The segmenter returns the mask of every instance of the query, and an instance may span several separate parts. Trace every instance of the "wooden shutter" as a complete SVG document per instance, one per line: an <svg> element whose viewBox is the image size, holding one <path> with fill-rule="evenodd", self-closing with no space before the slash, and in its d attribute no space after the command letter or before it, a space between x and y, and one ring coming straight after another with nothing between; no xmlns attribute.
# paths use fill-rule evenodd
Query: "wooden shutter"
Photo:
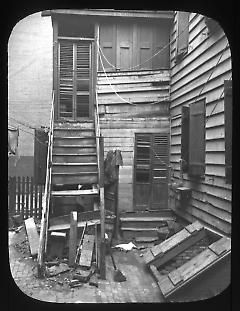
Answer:
<svg viewBox="0 0 240 311"><path fill-rule="evenodd" d="M90 51L90 43L88 42L78 42L76 45L76 108L75 115L77 118L84 117L89 117L89 111L90 93L90 89L91 85L90 80L91 61L90 56L91 58Z"/></svg>
<svg viewBox="0 0 240 311"><path fill-rule="evenodd" d="M226 178L226 182L228 183L232 183L232 81L224 81L224 101L225 121L225 152Z"/></svg>
<svg viewBox="0 0 240 311"><path fill-rule="evenodd" d="M115 24L107 23L102 23L100 26L100 32L99 36L100 44L101 49L106 59L101 55L102 57L103 64L106 71L113 71L115 70L114 66L116 66L116 26ZM103 71L100 60L99 63L99 70ZM114 65L112 66L111 66L110 64ZM108 62L106 61L107 58Z"/></svg>
<svg viewBox="0 0 240 311"><path fill-rule="evenodd" d="M181 151L182 167L182 171L185 172L183 173L188 172L189 164L189 107L183 105L182 110L181 129Z"/></svg>
<svg viewBox="0 0 240 311"><path fill-rule="evenodd" d="M36 183L39 184L45 184L46 168L47 157L48 143L48 132L46 132L42 129L35 129L34 150L34 178Z"/></svg>
<svg viewBox="0 0 240 311"><path fill-rule="evenodd" d="M59 72L59 117L72 118L73 116L73 84L74 86L73 77L73 43L68 40L61 40L59 43L59 67L60 65Z"/></svg>
<svg viewBox="0 0 240 311"><path fill-rule="evenodd" d="M151 57L153 53L153 30L151 25L148 25L144 23L145 24L139 25L138 26L138 37L139 51L138 64L142 64L140 68L136 68L136 70L145 69L152 69L152 59L146 62L145 61ZM135 51L136 56L138 55L137 51Z"/></svg>
<svg viewBox="0 0 240 311"><path fill-rule="evenodd" d="M124 23L119 23L117 26L117 67L121 70L129 70L129 68L133 66L133 26L126 22Z"/></svg>
<svg viewBox="0 0 240 311"><path fill-rule="evenodd" d="M200 176L204 174L205 170L205 99L204 99L190 105L190 114L189 137L189 174L195 176Z"/></svg>
<svg viewBox="0 0 240 311"><path fill-rule="evenodd" d="M169 151L169 137L168 133L163 133L159 134L153 134L152 159L153 157L152 164L152 195L151 202L152 200L151 209L167 208L168 194L168 173Z"/></svg>
<svg viewBox="0 0 240 311"><path fill-rule="evenodd" d="M188 50L189 30L188 23L189 25L189 12L183 12L181 11L177 13L177 38L176 57L176 61L180 60L187 52Z"/></svg>

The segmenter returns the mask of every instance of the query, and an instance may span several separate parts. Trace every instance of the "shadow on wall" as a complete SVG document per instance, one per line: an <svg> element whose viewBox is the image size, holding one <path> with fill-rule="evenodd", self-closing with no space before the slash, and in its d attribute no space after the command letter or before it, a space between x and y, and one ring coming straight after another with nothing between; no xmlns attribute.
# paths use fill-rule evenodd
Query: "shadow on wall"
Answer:
<svg viewBox="0 0 240 311"><path fill-rule="evenodd" d="M10 156L8 160L8 177L15 176L26 176L33 177L34 173L34 157L32 156L20 156L20 157L17 162L14 156ZM16 161L16 166L15 164Z"/></svg>

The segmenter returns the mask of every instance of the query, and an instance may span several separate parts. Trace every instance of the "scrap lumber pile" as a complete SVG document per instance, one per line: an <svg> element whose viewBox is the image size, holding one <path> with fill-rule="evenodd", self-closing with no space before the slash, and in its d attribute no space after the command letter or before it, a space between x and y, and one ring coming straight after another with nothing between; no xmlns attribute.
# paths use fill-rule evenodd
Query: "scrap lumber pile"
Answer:
<svg viewBox="0 0 240 311"><path fill-rule="evenodd" d="M96 275L99 271L99 244L100 236L99 231L100 219L100 215L99 211L91 211L79 213L74 211L69 215L65 215L51 218L49 221L49 226L48 230L49 236L45 263L46 271L45 276L49 277L53 277L61 275L67 272L70 278L69 285L71 287L77 287L85 283L89 282L90 285L98 286ZM106 218L112 220L112 214L107 213Z"/></svg>
<svg viewBox="0 0 240 311"><path fill-rule="evenodd" d="M150 248L144 255L144 261L152 274L164 298L173 301L188 301L211 297L210 292L213 295L219 293L226 287L230 281L230 266L231 244L231 239L227 237L218 235L214 232L208 230L203 225L196 221L163 242Z"/></svg>

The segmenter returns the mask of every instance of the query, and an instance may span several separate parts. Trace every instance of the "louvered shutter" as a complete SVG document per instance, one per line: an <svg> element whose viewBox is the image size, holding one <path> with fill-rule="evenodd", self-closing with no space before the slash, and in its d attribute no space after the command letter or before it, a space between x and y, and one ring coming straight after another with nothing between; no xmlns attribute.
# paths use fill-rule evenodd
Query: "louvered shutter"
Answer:
<svg viewBox="0 0 240 311"><path fill-rule="evenodd" d="M59 43L59 80L59 117L68 118L73 118L73 89L74 84L73 77L73 43L68 40L61 40Z"/></svg>
<svg viewBox="0 0 240 311"><path fill-rule="evenodd" d="M232 183L232 81L224 81L224 101L225 121L225 155L226 175L226 182L228 183Z"/></svg>
<svg viewBox="0 0 240 311"><path fill-rule="evenodd" d="M188 171L189 163L189 107L183 106L182 109L181 129L181 153L182 165L182 169L184 173Z"/></svg>
<svg viewBox="0 0 240 311"><path fill-rule="evenodd" d="M152 186L152 209L167 208L168 192L168 164L169 154L168 156L169 150L169 135L166 133L162 133L160 134L153 134L152 155L153 160L152 161L152 179L153 177Z"/></svg>
<svg viewBox="0 0 240 311"><path fill-rule="evenodd" d="M90 68L91 64L90 55L90 43L88 42L79 42L76 46L76 116L77 118L84 117L89 117L89 111L90 91Z"/></svg>
<svg viewBox="0 0 240 311"><path fill-rule="evenodd" d="M104 67L106 71L113 71L116 69L112 66L116 66L116 26L115 24L107 23L102 23L100 29L100 33L99 38L100 42L100 46L105 58L102 55L102 59ZM99 60L99 70L103 71L103 69L101 65L101 62ZM107 58L108 62L106 60Z"/></svg>
<svg viewBox="0 0 240 311"><path fill-rule="evenodd" d="M200 176L204 174L205 170L205 99L204 99L190 105L190 114L189 137L189 174L195 176Z"/></svg>

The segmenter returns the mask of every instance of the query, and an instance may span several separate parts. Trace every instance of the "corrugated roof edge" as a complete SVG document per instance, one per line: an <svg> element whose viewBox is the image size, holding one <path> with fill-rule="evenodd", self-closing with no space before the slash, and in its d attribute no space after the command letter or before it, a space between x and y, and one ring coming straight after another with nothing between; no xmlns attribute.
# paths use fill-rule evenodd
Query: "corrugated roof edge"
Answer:
<svg viewBox="0 0 240 311"><path fill-rule="evenodd" d="M152 18L156 18L173 19L174 13L173 11L153 11L131 10L124 10L102 9L87 9L81 10L61 9L55 9L51 10L48 10L42 11L41 16L51 16L56 14L75 15L79 15L98 16L102 16L129 17L133 17Z"/></svg>

